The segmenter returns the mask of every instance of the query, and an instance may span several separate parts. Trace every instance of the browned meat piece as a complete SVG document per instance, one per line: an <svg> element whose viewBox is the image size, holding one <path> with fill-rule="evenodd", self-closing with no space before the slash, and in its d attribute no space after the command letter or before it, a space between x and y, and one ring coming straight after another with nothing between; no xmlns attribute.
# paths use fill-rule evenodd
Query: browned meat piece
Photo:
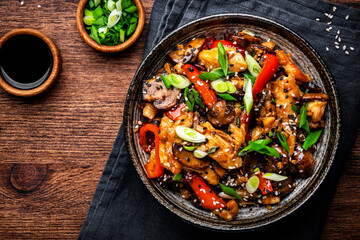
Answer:
<svg viewBox="0 0 360 240"><path fill-rule="evenodd" d="M244 31L240 32L236 35L239 37L245 38L249 43L255 43L259 44L263 41L261 39L250 35L245 33Z"/></svg>
<svg viewBox="0 0 360 240"><path fill-rule="evenodd" d="M307 122L309 122L309 127L311 130L315 130L320 128L324 128L325 127L325 123L324 120L322 120L318 122L314 122L311 120Z"/></svg>
<svg viewBox="0 0 360 240"><path fill-rule="evenodd" d="M194 62L196 59L200 51L205 40L204 38L196 38L192 40L183 48L182 45L178 45L178 50L174 51L169 54L169 56L175 64L180 63L180 62L185 63Z"/></svg>
<svg viewBox="0 0 360 240"><path fill-rule="evenodd" d="M249 40L243 37L231 34L225 34L224 36L224 40L226 40L232 42L234 44L236 44L242 47L244 47L249 44Z"/></svg>
<svg viewBox="0 0 360 240"><path fill-rule="evenodd" d="M220 100L215 103L209 110L207 116L208 116L208 120L214 125L219 126L226 125L234 121L235 116L235 112L233 108L233 107L226 105L226 101L224 100Z"/></svg>
<svg viewBox="0 0 360 240"><path fill-rule="evenodd" d="M205 158L203 159L199 159L195 157L194 157L193 153L188 151L184 149L183 145L178 143L174 143L173 146L173 153L175 157L175 159L179 161L183 166L186 166L191 168L200 170L205 168L209 166L211 162L210 160Z"/></svg>
<svg viewBox="0 0 360 240"><path fill-rule="evenodd" d="M212 211L214 214L222 218L226 221L231 221L236 218L237 215L239 210L238 205L235 200L231 200L227 203L226 207L228 208L224 209L217 209Z"/></svg>
<svg viewBox="0 0 360 240"><path fill-rule="evenodd" d="M230 71L235 72L241 72L246 70L247 68L247 63L246 63L244 58L235 48L231 47L226 47L227 46L224 47L228 55L229 69ZM218 60L218 48L217 47L207 50L202 50L199 54L198 58L201 64L204 65L207 69L211 70L220 67L220 64Z"/></svg>
<svg viewBox="0 0 360 240"><path fill-rule="evenodd" d="M248 51L250 55L254 56L255 60L256 60L264 54L267 53L274 54L273 50L269 48L262 44L251 44L246 47L246 51Z"/></svg>
<svg viewBox="0 0 360 240"><path fill-rule="evenodd" d="M228 172L228 171L220 166L217 162L213 162L212 166L215 171L220 177L221 178L223 178Z"/></svg>
<svg viewBox="0 0 360 240"><path fill-rule="evenodd" d="M309 151L305 151L301 148L299 145L294 153L294 160L290 161L297 167L299 175L302 177L306 178L310 176L311 176L312 173L314 168L314 159L312 153Z"/></svg>
<svg viewBox="0 0 360 240"><path fill-rule="evenodd" d="M313 125L316 123L320 122L324 114L328 99L328 95L327 95L323 93L309 93L303 95L302 99L310 101L308 106L307 109L307 116L311 116L311 120L314 124L312 124L313 127L316 127Z"/></svg>
<svg viewBox="0 0 360 240"><path fill-rule="evenodd" d="M234 140L232 137L220 130L215 129L208 121L203 125L206 129L203 133L207 139L207 142L199 147L198 149L205 152L206 152L214 147L218 149L214 152L216 153L209 154L209 158L210 157L220 164L220 166L226 169L236 169L242 166L242 158L237 156L237 149L235 149L235 145Z"/></svg>
<svg viewBox="0 0 360 240"><path fill-rule="evenodd" d="M328 99L329 99L327 94L323 93L307 93L302 96L302 100L306 100L308 101L313 100L324 101L328 101Z"/></svg>
<svg viewBox="0 0 360 240"><path fill-rule="evenodd" d="M175 73L177 74L186 75L185 71L182 69L182 66L185 65L181 62L180 62L176 64L173 69L174 69Z"/></svg>
<svg viewBox="0 0 360 240"><path fill-rule="evenodd" d="M271 41L267 41L260 44L270 49L271 50L273 50L275 46L275 42Z"/></svg>
<svg viewBox="0 0 360 240"><path fill-rule="evenodd" d="M157 109L154 107L155 106L149 103L145 103L145 107L143 109L143 116L144 116L150 119L150 120L154 119L155 116L157 112Z"/></svg>
<svg viewBox="0 0 360 240"><path fill-rule="evenodd" d="M172 87L170 89L166 89L166 87L162 80L159 78L147 80L144 84L143 89L143 98L145 101L152 102L155 107L160 110L167 110L173 107L178 101L178 95L179 95L181 91Z"/></svg>
<svg viewBox="0 0 360 240"><path fill-rule="evenodd" d="M273 193L277 196L278 196L282 197L287 195L293 191L295 189L296 185L292 178L290 177L288 177L288 178L282 181L278 182L273 181L272 184L273 189Z"/></svg>
<svg viewBox="0 0 360 240"><path fill-rule="evenodd" d="M271 193L266 195L262 198L261 199L262 204L267 205L273 205L280 202L280 198L279 196L275 196Z"/></svg>
<svg viewBox="0 0 360 240"><path fill-rule="evenodd" d="M276 50L276 55L279 61L279 65L283 67L288 75L288 76L292 75L296 78L295 79L303 83L310 82L312 81L309 75L303 73L295 64L291 58L291 54L290 53L286 54L285 53L283 50L278 50L277 52Z"/></svg>

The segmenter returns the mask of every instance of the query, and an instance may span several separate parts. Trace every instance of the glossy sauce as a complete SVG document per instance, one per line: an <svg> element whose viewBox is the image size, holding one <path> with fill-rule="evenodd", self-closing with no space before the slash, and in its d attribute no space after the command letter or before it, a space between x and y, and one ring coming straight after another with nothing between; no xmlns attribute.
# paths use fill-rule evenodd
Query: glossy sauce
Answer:
<svg viewBox="0 0 360 240"><path fill-rule="evenodd" d="M0 50L0 73L2 78L11 85L16 88L26 90L35 88L41 85L49 76L52 70L53 60L51 51L46 43L41 39L31 35L19 35L10 39L4 43Z"/></svg>

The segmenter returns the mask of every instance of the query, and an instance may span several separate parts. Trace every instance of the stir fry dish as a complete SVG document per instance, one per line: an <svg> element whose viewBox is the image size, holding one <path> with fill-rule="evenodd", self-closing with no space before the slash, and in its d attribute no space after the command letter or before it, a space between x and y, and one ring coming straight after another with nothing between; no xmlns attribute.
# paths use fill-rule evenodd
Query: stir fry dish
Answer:
<svg viewBox="0 0 360 240"><path fill-rule="evenodd" d="M312 79L295 64L290 53L283 50L271 40L264 41L253 33L245 30L240 32L226 33L217 38L209 37L191 39L186 45L178 44L169 55L163 68L159 69L153 78L144 80L141 105L142 114L134 130L139 133L139 143L143 150L150 155L145 167L148 177L155 179L164 187L170 191L178 192L183 198L189 200L195 207L205 210L229 222L238 216L239 207L254 206L265 206L270 210L272 205L276 204L296 188L296 178L306 178L312 175L315 163L313 154L316 150L317 143L325 126L324 114L329 96L312 83Z"/></svg>

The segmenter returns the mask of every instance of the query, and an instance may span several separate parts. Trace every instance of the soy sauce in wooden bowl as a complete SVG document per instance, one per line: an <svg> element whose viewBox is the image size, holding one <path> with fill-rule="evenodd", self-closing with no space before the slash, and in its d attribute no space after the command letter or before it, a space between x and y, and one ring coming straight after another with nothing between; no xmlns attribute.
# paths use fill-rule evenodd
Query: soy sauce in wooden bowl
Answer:
<svg viewBox="0 0 360 240"><path fill-rule="evenodd" d="M37 87L44 83L51 73L53 64L53 58L52 53L48 45L41 39L35 36L23 34L13 37L4 43L0 50L0 74L2 78L12 86L19 89L26 90L32 89Z"/></svg>

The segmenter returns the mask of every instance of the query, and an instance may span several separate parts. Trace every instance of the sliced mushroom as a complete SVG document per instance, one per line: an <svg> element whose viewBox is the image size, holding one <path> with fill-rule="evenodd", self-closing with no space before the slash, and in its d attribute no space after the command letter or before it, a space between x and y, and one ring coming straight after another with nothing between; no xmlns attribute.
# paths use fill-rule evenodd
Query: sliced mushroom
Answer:
<svg viewBox="0 0 360 240"><path fill-rule="evenodd" d="M181 91L172 87L169 88L171 89L167 89L165 85L161 79L160 78L156 78L145 81L143 88L143 98L145 101L152 102L155 107L160 110L167 110L173 107L177 103L178 99L178 95L179 95Z"/></svg>
<svg viewBox="0 0 360 240"><path fill-rule="evenodd" d="M198 170L186 167L183 167L184 170L190 172L196 172L211 185L218 185L220 178L218 174L209 166L207 168L200 170Z"/></svg>
<svg viewBox="0 0 360 240"><path fill-rule="evenodd" d="M196 38L192 40L191 40L185 47L184 49L182 45L178 45L178 50L176 50L170 53L169 56L175 64L179 63L180 62L185 63L194 62L196 59L201 49L204 42L205 42L205 38Z"/></svg>
<svg viewBox="0 0 360 240"><path fill-rule="evenodd" d="M290 177L288 177L288 178L282 181L277 182L275 181L272 182L273 191L276 196L278 196L282 197L287 195L293 191L295 189L296 185L292 178Z"/></svg>
<svg viewBox="0 0 360 240"><path fill-rule="evenodd" d="M329 98L327 94L323 93L307 93L302 96L302 100L313 100L324 101L328 101Z"/></svg>
<svg viewBox="0 0 360 240"><path fill-rule="evenodd" d="M228 172L229 171L225 169L220 166L217 162L213 162L212 167L213 165L213 168L220 177L221 178L223 178Z"/></svg>
<svg viewBox="0 0 360 240"><path fill-rule="evenodd" d="M194 158L193 152L190 152L184 149L183 145L178 143L174 143L176 144L173 144L173 153L175 157L176 161L177 160L183 165L190 168L200 170L204 169L209 166L211 162L210 160L205 158L203 159L199 159L195 157Z"/></svg>
<svg viewBox="0 0 360 240"><path fill-rule="evenodd" d="M253 55L255 59L257 59L263 55L263 54L267 53L274 54L273 50L261 44L251 44L246 47L246 51L247 51L252 55Z"/></svg>
<svg viewBox="0 0 360 240"><path fill-rule="evenodd" d="M208 111L208 120L214 125L219 126L226 125L234 121L235 117L235 111L232 106L227 106L225 100L218 100Z"/></svg>
<svg viewBox="0 0 360 240"><path fill-rule="evenodd" d="M230 200L227 204L225 209L217 209L212 211L214 214L222 218L226 221L231 221L236 218L237 215L239 210L238 205L235 200Z"/></svg>

